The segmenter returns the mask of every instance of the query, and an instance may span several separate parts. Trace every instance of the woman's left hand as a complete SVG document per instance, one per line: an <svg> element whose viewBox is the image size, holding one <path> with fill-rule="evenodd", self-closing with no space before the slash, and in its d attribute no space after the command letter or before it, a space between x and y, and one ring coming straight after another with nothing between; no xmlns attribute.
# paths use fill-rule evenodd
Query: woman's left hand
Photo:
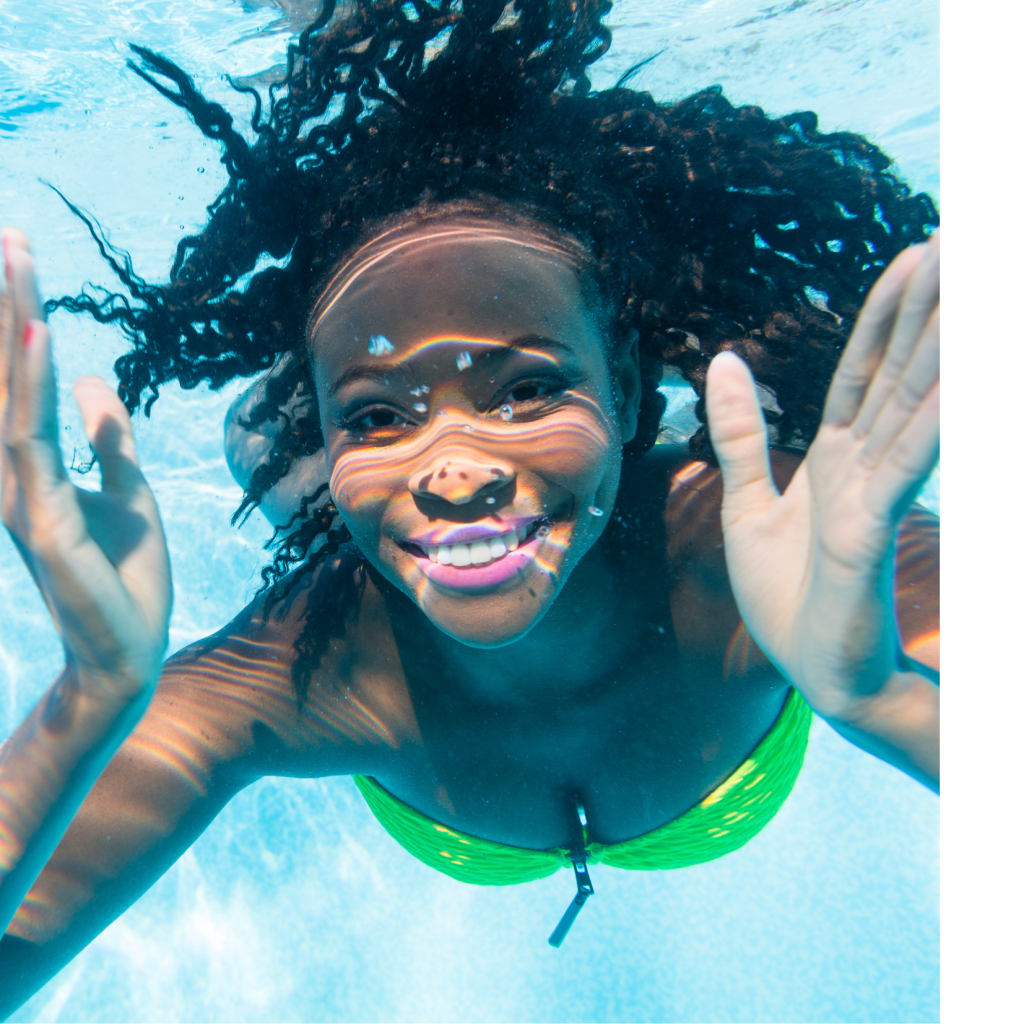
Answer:
<svg viewBox="0 0 1024 1024"><path fill-rule="evenodd" d="M730 582L742 617L755 641L816 711L836 724L860 728L873 717L867 706L900 676L902 668L894 605L894 541L899 522L937 461L939 426L939 234L923 245L912 247L896 258L872 289L831 383L820 429L784 494L775 489L769 465L766 428L751 374L741 359L729 352L715 357L708 371L707 406L711 440L721 465L724 491L722 517Z"/></svg>

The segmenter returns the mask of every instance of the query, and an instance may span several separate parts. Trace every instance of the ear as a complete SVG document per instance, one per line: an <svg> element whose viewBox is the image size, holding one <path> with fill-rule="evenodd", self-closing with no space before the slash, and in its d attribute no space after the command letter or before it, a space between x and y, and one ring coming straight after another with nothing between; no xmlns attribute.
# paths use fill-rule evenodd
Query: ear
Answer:
<svg viewBox="0 0 1024 1024"><path fill-rule="evenodd" d="M616 402L618 407L620 427L623 445L629 443L636 435L641 396L641 381L638 340L639 332L631 327L622 337L617 344L611 369L614 376Z"/></svg>

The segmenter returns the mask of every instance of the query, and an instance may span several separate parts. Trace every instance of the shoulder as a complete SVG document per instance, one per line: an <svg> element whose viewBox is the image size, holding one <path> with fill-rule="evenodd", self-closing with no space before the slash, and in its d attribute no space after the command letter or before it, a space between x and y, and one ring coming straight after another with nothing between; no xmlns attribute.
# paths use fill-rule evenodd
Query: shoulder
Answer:
<svg viewBox="0 0 1024 1024"><path fill-rule="evenodd" d="M323 772L344 774L364 767L350 756L360 747L387 740L387 730L374 721L374 695L353 685L353 676L359 676L360 635L368 630L361 617L365 589L359 553L348 547L314 573L298 573L285 581L278 600L258 597L218 632L177 652L165 663L154 699L140 726L146 743L188 749L205 761L231 762L254 777L264 774L307 774L305 766L311 751L331 752ZM315 661L304 693L296 687L292 672L302 651L312 652ZM316 641L312 642L306 628L311 625Z"/></svg>
<svg viewBox="0 0 1024 1024"><path fill-rule="evenodd" d="M722 483L719 469L693 457L685 446L658 445L628 471L627 487L634 493L643 490L649 524L660 518L660 560L666 574L672 620L677 642L693 657L704 660L707 669L724 679L762 680L774 676L768 662L746 632L733 596L726 563L721 522ZM799 458L784 451L771 451L771 462L777 486L783 490L800 464ZM639 499L626 497L626 501L635 502Z"/></svg>
<svg viewBox="0 0 1024 1024"><path fill-rule="evenodd" d="M721 523L722 483L720 469L693 457L685 445L656 445L641 461L650 495L656 495L665 526L670 561L703 557L724 559ZM773 477L780 492L785 489L801 462L800 457L788 451L772 449L769 453Z"/></svg>

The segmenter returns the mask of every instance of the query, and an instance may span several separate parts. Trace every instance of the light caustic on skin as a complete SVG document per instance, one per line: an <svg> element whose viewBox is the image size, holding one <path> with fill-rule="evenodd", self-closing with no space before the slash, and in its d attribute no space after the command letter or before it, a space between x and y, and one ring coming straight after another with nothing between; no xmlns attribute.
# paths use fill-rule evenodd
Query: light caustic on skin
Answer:
<svg viewBox="0 0 1024 1024"><path fill-rule="evenodd" d="M469 644L501 645L524 635L542 616L573 568L593 545L607 521L596 511L613 508L621 462L621 445L633 434L623 419L624 393L610 360L610 343L584 300L575 268L546 242L447 229L388 244L388 259L361 262L355 278L336 280L340 295L322 302L310 335L333 498L359 548L385 576L407 593L440 629ZM393 350L371 355L366 338L385 336Z"/></svg>
<svg viewBox="0 0 1024 1024"><path fill-rule="evenodd" d="M485 415L470 419L463 410L447 409L448 416L436 417L408 443L348 450L332 465L332 493L339 494L352 524L376 506L388 505L388 519L402 522L420 520L424 528L384 529L377 549L386 559L404 562L402 555L412 556L423 579L410 572L404 579L421 587L429 581L459 591L491 589L519 574L531 562L548 575L556 574L580 510L571 495L549 484L580 469L581 453L599 452L608 448L609 434L592 399L569 390L561 396L562 409L556 421L489 422ZM524 469L543 472L548 487L529 486ZM419 509L416 498L427 503L455 507ZM467 444L466 425L473 425L472 444ZM391 490L393 480L405 485ZM458 517L448 521L445 511Z"/></svg>

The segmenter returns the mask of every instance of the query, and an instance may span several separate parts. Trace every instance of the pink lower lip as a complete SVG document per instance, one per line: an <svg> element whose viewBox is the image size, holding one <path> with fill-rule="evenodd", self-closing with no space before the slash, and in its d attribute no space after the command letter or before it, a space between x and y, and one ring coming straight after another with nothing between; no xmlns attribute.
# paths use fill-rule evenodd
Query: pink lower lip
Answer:
<svg viewBox="0 0 1024 1024"><path fill-rule="evenodd" d="M474 590L491 589L512 578L534 561L538 549L543 539L534 534L513 551L486 565L459 567L432 562L427 557L415 555L428 579L449 589L464 590Z"/></svg>

